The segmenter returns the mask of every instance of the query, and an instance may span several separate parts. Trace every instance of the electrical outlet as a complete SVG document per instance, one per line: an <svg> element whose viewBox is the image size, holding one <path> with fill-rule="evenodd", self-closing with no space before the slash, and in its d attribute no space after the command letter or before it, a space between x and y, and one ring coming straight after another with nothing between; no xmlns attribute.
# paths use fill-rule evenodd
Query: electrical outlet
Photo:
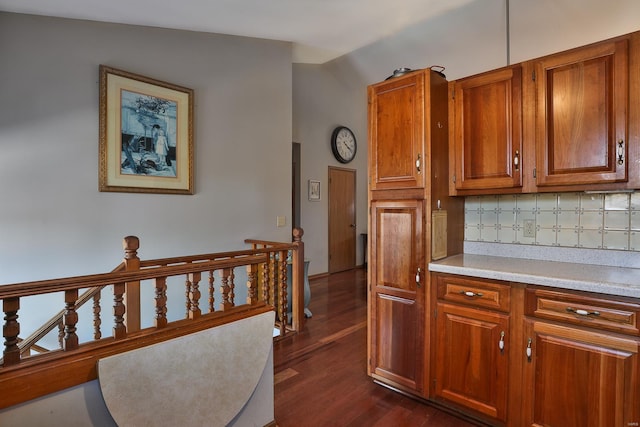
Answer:
<svg viewBox="0 0 640 427"><path fill-rule="evenodd" d="M535 237L535 220L528 219L530 220L524 220L523 238L524 237Z"/></svg>
<svg viewBox="0 0 640 427"><path fill-rule="evenodd" d="M286 217L284 216L277 216L277 227L284 227L286 224Z"/></svg>

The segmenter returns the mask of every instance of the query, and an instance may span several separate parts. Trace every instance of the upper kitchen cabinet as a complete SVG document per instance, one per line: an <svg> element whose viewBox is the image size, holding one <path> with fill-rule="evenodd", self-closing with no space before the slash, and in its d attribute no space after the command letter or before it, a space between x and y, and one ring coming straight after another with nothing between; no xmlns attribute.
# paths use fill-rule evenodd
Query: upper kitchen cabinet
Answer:
<svg viewBox="0 0 640 427"><path fill-rule="evenodd" d="M429 100L428 85L425 90L425 72L416 72L404 76L395 78L369 87L368 91L370 158L370 190L413 188L423 188L425 184L424 166L425 162L425 97Z"/></svg>
<svg viewBox="0 0 640 427"><path fill-rule="evenodd" d="M454 175L450 181L450 193L464 195L466 190L491 189L507 189L519 191L522 185L522 171L521 164L523 151L522 142L522 72L520 66L514 66L455 81L449 84L450 160Z"/></svg>
<svg viewBox="0 0 640 427"><path fill-rule="evenodd" d="M459 196L501 193L640 189L640 74L636 72L640 67L640 31L630 34L461 79L449 83L449 137L450 167L449 194Z"/></svg>
<svg viewBox="0 0 640 427"><path fill-rule="evenodd" d="M622 182L627 181L629 160L628 139L629 69L629 42L627 37L596 44L547 57L534 61L532 78L535 83L535 100L530 100L530 104L535 106L536 186L584 185Z"/></svg>

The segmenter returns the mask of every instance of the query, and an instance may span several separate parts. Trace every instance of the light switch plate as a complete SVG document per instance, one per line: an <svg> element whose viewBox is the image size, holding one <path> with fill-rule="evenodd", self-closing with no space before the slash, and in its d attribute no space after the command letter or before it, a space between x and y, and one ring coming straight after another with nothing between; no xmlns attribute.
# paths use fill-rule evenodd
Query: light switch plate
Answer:
<svg viewBox="0 0 640 427"><path fill-rule="evenodd" d="M282 227L286 226L286 217L284 216L277 216L277 227Z"/></svg>

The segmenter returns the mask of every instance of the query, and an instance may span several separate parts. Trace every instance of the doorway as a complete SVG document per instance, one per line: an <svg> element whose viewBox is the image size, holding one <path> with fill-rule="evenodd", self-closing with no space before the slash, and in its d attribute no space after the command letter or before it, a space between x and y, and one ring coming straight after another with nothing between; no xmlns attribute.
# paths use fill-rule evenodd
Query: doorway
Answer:
<svg viewBox="0 0 640 427"><path fill-rule="evenodd" d="M329 167L329 185L328 194L329 210L328 221L329 237L328 241L329 245L329 274L349 270L356 267L356 191L356 171L351 169Z"/></svg>

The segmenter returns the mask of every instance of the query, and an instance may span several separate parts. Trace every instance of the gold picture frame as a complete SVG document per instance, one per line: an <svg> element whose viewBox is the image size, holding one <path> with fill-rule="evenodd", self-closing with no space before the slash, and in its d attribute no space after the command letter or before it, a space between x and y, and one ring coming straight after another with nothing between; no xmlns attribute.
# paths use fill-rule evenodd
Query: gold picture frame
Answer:
<svg viewBox="0 0 640 427"><path fill-rule="evenodd" d="M193 123L193 90L180 86L106 66L100 64L99 117L99 191L180 194L193 194L194 160Z"/></svg>

